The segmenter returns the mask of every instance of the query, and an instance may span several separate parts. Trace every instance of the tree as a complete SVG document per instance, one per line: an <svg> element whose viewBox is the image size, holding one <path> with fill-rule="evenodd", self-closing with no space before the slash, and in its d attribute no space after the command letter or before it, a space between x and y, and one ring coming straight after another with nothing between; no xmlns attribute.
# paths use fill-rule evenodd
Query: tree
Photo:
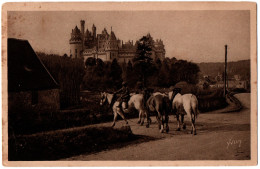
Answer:
<svg viewBox="0 0 260 169"><path fill-rule="evenodd" d="M117 88L121 87L121 84L123 80L122 79L122 70L120 66L117 61L117 59L113 59L112 63L111 64L110 71L109 75L115 87Z"/></svg>
<svg viewBox="0 0 260 169"><path fill-rule="evenodd" d="M80 87L85 72L84 67L84 63L82 59L73 59L68 57L64 57L57 55L52 55L54 54L49 55L42 53L37 53L37 54L44 64L48 69L55 79L59 84L60 88L60 102L61 108L63 108L79 104Z"/></svg>
<svg viewBox="0 0 260 169"><path fill-rule="evenodd" d="M96 63L96 59L94 57L91 57L87 58L87 59L85 63L86 68L87 67L90 66L94 66Z"/></svg>
<svg viewBox="0 0 260 169"><path fill-rule="evenodd" d="M172 85L170 83L169 68L168 63L166 59L164 59L162 64L161 65L158 76L157 81L158 86L164 87L168 87Z"/></svg>
<svg viewBox="0 0 260 169"><path fill-rule="evenodd" d="M171 85L175 85L176 83L181 81L185 81L192 84L196 84L198 81L198 74L200 71L198 65L191 62L187 62L186 60L176 60L178 61L173 61L171 64L169 72L170 72L169 78L170 80Z"/></svg>
<svg viewBox="0 0 260 169"><path fill-rule="evenodd" d="M130 60L127 64L126 69L126 73L125 80L128 84L129 87L134 88L136 84L136 81L139 79L137 78L139 77L135 76L132 63Z"/></svg>
<svg viewBox="0 0 260 169"><path fill-rule="evenodd" d="M157 69L160 70L162 66L162 65L161 61L158 57L155 62Z"/></svg>
<svg viewBox="0 0 260 169"><path fill-rule="evenodd" d="M104 75L104 63L101 59L97 58L99 59L96 59L96 64L94 69L94 73L96 76L103 77Z"/></svg>
<svg viewBox="0 0 260 169"><path fill-rule="evenodd" d="M144 87L145 85L146 87L147 77L152 75L154 73L155 67L152 60L151 56L152 54L153 40L150 34L146 34L148 35L142 37L138 42L137 40L137 52L135 57L133 60L134 64L134 68L136 75L140 75L139 76L140 81L142 81Z"/></svg>

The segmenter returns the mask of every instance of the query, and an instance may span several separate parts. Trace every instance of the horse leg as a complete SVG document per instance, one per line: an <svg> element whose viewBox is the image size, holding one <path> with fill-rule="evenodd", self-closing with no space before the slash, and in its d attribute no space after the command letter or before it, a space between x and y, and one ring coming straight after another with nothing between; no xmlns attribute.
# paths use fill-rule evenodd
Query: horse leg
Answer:
<svg viewBox="0 0 260 169"><path fill-rule="evenodd" d="M186 124L184 122L184 114L182 114L181 117L182 128L185 129L186 129Z"/></svg>
<svg viewBox="0 0 260 169"><path fill-rule="evenodd" d="M144 120L145 116L144 118L145 115L143 111L141 109L139 114L141 114L141 120L140 118L141 122L140 125L142 126L144 124Z"/></svg>
<svg viewBox="0 0 260 169"><path fill-rule="evenodd" d="M112 124L111 127L114 127L115 125L116 120L118 115L115 111L114 114L114 119Z"/></svg>
<svg viewBox="0 0 260 169"><path fill-rule="evenodd" d="M156 115L156 119L158 123L158 125L160 120L158 116L158 115Z"/></svg>
<svg viewBox="0 0 260 169"><path fill-rule="evenodd" d="M158 125L159 131L161 128L160 119L159 114L159 112L157 116L156 114L156 118Z"/></svg>
<svg viewBox="0 0 260 169"><path fill-rule="evenodd" d="M122 111L120 110L119 109L118 114L123 118L121 119L125 120L126 124L128 124L128 122L125 117Z"/></svg>
<svg viewBox="0 0 260 169"><path fill-rule="evenodd" d="M196 102L195 106L192 106L193 118L193 127L194 131L193 134L196 135L197 133L196 134L195 120L197 116L198 112L198 102Z"/></svg>
<svg viewBox="0 0 260 169"><path fill-rule="evenodd" d="M159 128L161 133L163 133L164 129L164 124L163 115L162 117L161 113L158 112L158 116L160 128Z"/></svg>
<svg viewBox="0 0 260 169"><path fill-rule="evenodd" d="M180 131L180 125L179 114L177 112L176 116L178 124L178 127L176 131Z"/></svg>
<svg viewBox="0 0 260 169"><path fill-rule="evenodd" d="M161 124L162 126L161 119L161 115L158 111L158 115L156 117L158 123L158 127L160 131L161 129Z"/></svg>
<svg viewBox="0 0 260 169"><path fill-rule="evenodd" d="M143 112L139 111L139 118L137 124L140 124L141 123L141 119L142 113Z"/></svg>
<svg viewBox="0 0 260 169"><path fill-rule="evenodd" d="M152 120L149 115L148 121L149 119L149 124L153 123L152 122Z"/></svg>
<svg viewBox="0 0 260 169"><path fill-rule="evenodd" d="M148 111L144 111L146 115L147 121L146 127L149 128L149 126L151 122L151 121Z"/></svg>
<svg viewBox="0 0 260 169"><path fill-rule="evenodd" d="M188 115L189 113L191 124L191 134L194 134L194 121L193 116L191 110L187 111Z"/></svg>
<svg viewBox="0 0 260 169"><path fill-rule="evenodd" d="M167 134L169 131L168 120L169 122L169 116L167 114L165 117L166 129Z"/></svg>
<svg viewBox="0 0 260 169"><path fill-rule="evenodd" d="M195 115L193 115L192 123L193 131L193 135L196 135L195 120Z"/></svg>

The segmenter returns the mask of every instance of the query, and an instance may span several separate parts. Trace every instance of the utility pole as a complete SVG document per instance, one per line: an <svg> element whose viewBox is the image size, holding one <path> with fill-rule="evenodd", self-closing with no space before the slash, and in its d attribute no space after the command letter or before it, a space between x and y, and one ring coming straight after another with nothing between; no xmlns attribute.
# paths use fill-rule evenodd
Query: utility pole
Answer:
<svg viewBox="0 0 260 169"><path fill-rule="evenodd" d="M224 96L226 96L227 92L227 45L225 45L225 58L224 73Z"/></svg>

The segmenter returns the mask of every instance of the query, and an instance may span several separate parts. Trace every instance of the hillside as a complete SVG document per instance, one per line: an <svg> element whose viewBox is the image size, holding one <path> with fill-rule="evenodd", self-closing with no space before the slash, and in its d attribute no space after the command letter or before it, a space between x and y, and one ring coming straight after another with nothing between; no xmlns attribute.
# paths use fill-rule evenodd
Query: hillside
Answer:
<svg viewBox="0 0 260 169"><path fill-rule="evenodd" d="M233 62L228 62L227 67L227 73L229 77L232 77L237 74L240 75L243 80L250 80L250 60L243 60L239 61ZM224 72L224 62L211 62L207 63L201 62L203 63L198 63L198 65L203 76L204 75L208 75L214 77L218 75L218 73L220 73Z"/></svg>

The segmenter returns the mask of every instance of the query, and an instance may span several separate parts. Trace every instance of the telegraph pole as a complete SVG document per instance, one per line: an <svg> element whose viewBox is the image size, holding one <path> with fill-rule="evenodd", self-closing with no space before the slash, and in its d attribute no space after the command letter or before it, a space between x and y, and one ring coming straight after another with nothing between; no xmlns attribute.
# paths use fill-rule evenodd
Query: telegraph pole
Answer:
<svg viewBox="0 0 260 169"><path fill-rule="evenodd" d="M225 57L224 72L224 96L226 96L227 92L226 94L227 90L227 45L225 45Z"/></svg>

